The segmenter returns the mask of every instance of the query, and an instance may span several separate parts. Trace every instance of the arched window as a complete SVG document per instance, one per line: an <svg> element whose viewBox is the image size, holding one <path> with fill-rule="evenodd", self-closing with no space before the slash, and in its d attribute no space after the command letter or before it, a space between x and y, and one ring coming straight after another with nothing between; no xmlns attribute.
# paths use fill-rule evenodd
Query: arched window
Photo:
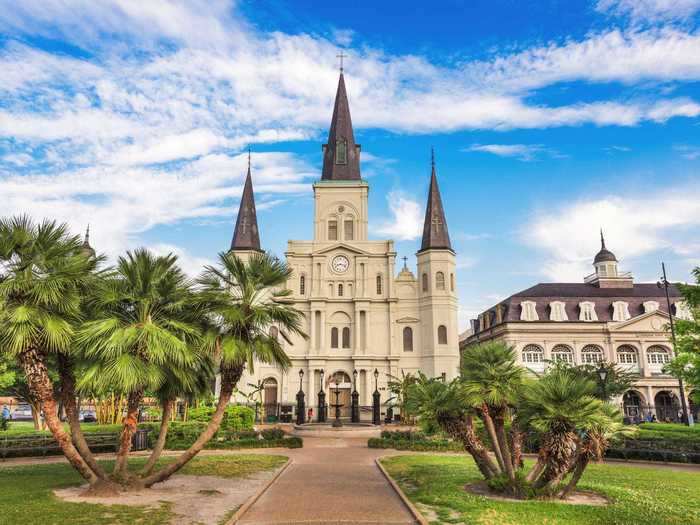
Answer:
<svg viewBox="0 0 700 525"><path fill-rule="evenodd" d="M559 344L554 346L552 350L551 357L552 361L557 362L564 362L569 364L573 364L574 362L573 350L568 345Z"/></svg>
<svg viewBox="0 0 700 525"><path fill-rule="evenodd" d="M305 276L301 274L299 284L300 295L304 296L305 294Z"/></svg>
<svg viewBox="0 0 700 525"><path fill-rule="evenodd" d="M329 220L328 223L328 240L338 240L338 224L337 220Z"/></svg>
<svg viewBox="0 0 700 525"><path fill-rule="evenodd" d="M424 292L428 292L428 290L429 282L427 273L423 273L422 276L422 291Z"/></svg>
<svg viewBox="0 0 700 525"><path fill-rule="evenodd" d="M438 335L438 344L447 344L447 330L446 326L442 325L440 325L439 324L437 333Z"/></svg>
<svg viewBox="0 0 700 525"><path fill-rule="evenodd" d="M347 142L343 139L338 139L336 142L336 164L347 164Z"/></svg>
<svg viewBox="0 0 700 525"><path fill-rule="evenodd" d="M350 348L350 328L345 326L342 330L342 348Z"/></svg>
<svg viewBox="0 0 700 525"><path fill-rule="evenodd" d="M455 290L455 280L454 275L452 272L450 275L450 289L453 293Z"/></svg>
<svg viewBox="0 0 700 525"><path fill-rule="evenodd" d="M269 336L274 339L277 340L279 335L279 329L275 326L271 326L269 329Z"/></svg>
<svg viewBox="0 0 700 525"><path fill-rule="evenodd" d="M670 362L672 358L668 349L662 346L658 345L653 345L647 349L647 359L649 364L658 365L662 365Z"/></svg>
<svg viewBox="0 0 700 525"><path fill-rule="evenodd" d="M638 364L638 356L637 352L635 348L629 345L621 345L617 350L617 359L618 363L623 364Z"/></svg>
<svg viewBox="0 0 700 525"><path fill-rule="evenodd" d="M522 351L522 359L523 363L530 364L536 364L544 362L544 352L542 348L538 345L533 344L529 344L524 347Z"/></svg>
<svg viewBox="0 0 700 525"><path fill-rule="evenodd" d="M383 292L383 287L382 276L383 275L379 274L376 277L376 293L380 296Z"/></svg>
<svg viewBox="0 0 700 525"><path fill-rule="evenodd" d="M403 330L403 350L406 352L413 352L413 332L411 327L405 327Z"/></svg>
<svg viewBox="0 0 700 525"><path fill-rule="evenodd" d="M343 284L339 284L338 287L338 297L343 297Z"/></svg>
<svg viewBox="0 0 700 525"><path fill-rule="evenodd" d="M331 327L331 348L338 348L338 346L339 332L337 327L333 327L332 329Z"/></svg>
<svg viewBox="0 0 700 525"><path fill-rule="evenodd" d="M603 352L602 348L596 345L587 345L582 348L581 354L581 359L583 364L597 364L603 361Z"/></svg>
<svg viewBox="0 0 700 525"><path fill-rule="evenodd" d="M437 272L436 275L436 289L439 290L445 290L445 277L443 272Z"/></svg>

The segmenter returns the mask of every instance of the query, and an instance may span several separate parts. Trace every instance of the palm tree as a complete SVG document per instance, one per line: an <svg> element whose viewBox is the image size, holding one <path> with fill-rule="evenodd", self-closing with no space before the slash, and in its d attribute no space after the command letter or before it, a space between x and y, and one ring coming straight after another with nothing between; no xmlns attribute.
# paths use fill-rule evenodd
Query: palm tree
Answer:
<svg viewBox="0 0 700 525"><path fill-rule="evenodd" d="M278 339L269 335L269 327L276 326L281 337L291 345L291 335L306 337L302 329L303 314L294 308L286 299L292 293L285 286L293 271L284 263L266 253L255 254L246 263L230 251L225 254L220 254L218 267L208 266L198 282L202 289L201 293L206 299L215 314L212 320L218 327L215 331L209 329L207 336L215 347L221 378L219 397L215 411L207 427L190 448L174 462L144 479L144 485L149 486L168 478L199 453L218 430L233 391L246 368L252 372L255 361L276 365L284 369L290 367L290 361Z"/></svg>
<svg viewBox="0 0 700 525"><path fill-rule="evenodd" d="M511 421L511 408L515 407L519 400L525 370L517 364L513 348L501 342L489 342L471 348L463 354L461 366L461 384L464 398L469 405L473 407L483 422L489 436L498 464L512 482L516 480L516 472L520 466L519 449L520 434L517 428L512 426L510 436L506 430L506 423Z"/></svg>
<svg viewBox="0 0 700 525"><path fill-rule="evenodd" d="M49 355L67 356L71 353L74 328L81 315L81 290L101 260L87 257L82 251L79 237L70 235L66 225L48 221L37 224L26 216L0 219L0 349L19 363L25 373L29 390L40 405L47 425L71 465L93 486L100 480L100 476L83 458L64 429L58 417L54 385L49 374Z"/></svg>
<svg viewBox="0 0 700 525"><path fill-rule="evenodd" d="M96 385L108 384L127 396L127 407L113 474L119 480L124 481L127 476L127 461L132 439L137 427L139 408L146 390L156 391L162 388L168 378L175 376L185 380L201 360L202 338L198 316L197 297L190 282L177 265L176 255L157 256L144 249L138 249L119 258L114 275L102 282L92 295L90 303L96 314L94 318L83 324L75 339L89 365L80 381L80 386L94 389Z"/></svg>
<svg viewBox="0 0 700 525"><path fill-rule="evenodd" d="M406 373L401 369L401 376L395 376L391 374L387 374L389 380L387 384L389 390L394 396L387 401L387 403L393 399L396 399L397 405L399 406L401 423L406 424L408 423L410 411L407 408L407 404L409 392L412 386L416 381L416 376L410 372Z"/></svg>
<svg viewBox="0 0 700 525"><path fill-rule="evenodd" d="M442 379L429 378L419 370L415 383L410 387L407 403L408 410L417 414L421 421L436 425L451 437L461 443L465 450L471 454L483 476L488 480L501 473L499 466L492 461L485 446L476 434L473 422L473 411L464 401L459 380L454 380L446 384Z"/></svg>

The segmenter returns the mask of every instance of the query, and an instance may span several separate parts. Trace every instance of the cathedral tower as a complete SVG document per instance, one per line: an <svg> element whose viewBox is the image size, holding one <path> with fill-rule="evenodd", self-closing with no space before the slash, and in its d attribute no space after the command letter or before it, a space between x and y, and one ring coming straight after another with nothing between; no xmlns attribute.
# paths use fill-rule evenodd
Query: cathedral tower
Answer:
<svg viewBox="0 0 700 525"><path fill-rule="evenodd" d="M248 169L241 198L237 219L231 244L230 251L234 252L239 258L246 260L254 253L261 252L256 210L254 196L251 173L250 160L250 151L248 157Z"/></svg>
<svg viewBox="0 0 700 525"><path fill-rule="evenodd" d="M418 270L418 296L424 351L424 371L429 375L437 376L444 373L449 377L454 377L458 363L454 349L458 347L458 304L455 279L456 259L451 244L438 184L434 156L432 155L430 182L421 248L417 254ZM450 370L444 370L446 364L455 368Z"/></svg>

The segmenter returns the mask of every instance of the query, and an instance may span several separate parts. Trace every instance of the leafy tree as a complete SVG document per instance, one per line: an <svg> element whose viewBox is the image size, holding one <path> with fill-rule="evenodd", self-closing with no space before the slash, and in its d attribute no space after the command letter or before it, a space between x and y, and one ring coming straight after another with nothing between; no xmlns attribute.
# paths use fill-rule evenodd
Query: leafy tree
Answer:
<svg viewBox="0 0 700 525"><path fill-rule="evenodd" d="M302 329L303 314L294 308L287 298L292 294L285 286L292 272L286 264L266 253L254 254L246 264L232 252L219 255L219 265L207 266L198 283L202 289L201 293L213 313L211 327L206 333L206 337L216 350L215 356L221 378L221 384L217 406L207 427L190 448L181 454L175 461L144 479L144 485L149 486L166 479L176 472L199 453L218 430L232 394L246 366L252 373L255 361L276 365L283 369L290 367L290 361L277 338L269 335L269 327L276 326L281 337L291 345L290 335L295 334L306 337Z"/></svg>
<svg viewBox="0 0 700 525"><path fill-rule="evenodd" d="M597 398L607 402L617 397L621 396L633 386L640 379L638 374L625 369L614 363L610 362L602 362L596 365L590 364L572 365L563 361L548 362L550 368L568 369L573 373L589 381L592 385L593 391L593 395ZM601 382L599 373L601 368L605 369L607 373L605 383Z"/></svg>
<svg viewBox="0 0 700 525"><path fill-rule="evenodd" d="M409 392L416 380L416 376L410 372L406 373L401 369L401 376L395 376L391 374L387 374L389 380L387 385L389 390L393 395L386 403L395 399L400 411L400 418L402 423L406 424L410 423L411 413L408 409L407 403Z"/></svg>
<svg viewBox="0 0 700 525"><path fill-rule="evenodd" d="M678 284L684 299L692 314L691 319L675 319L676 343L676 356L671 363L667 365L667 369L676 377L681 377L689 387L700 388L700 267L696 267L692 272L697 284ZM700 399L694 399L694 403L700 403Z"/></svg>

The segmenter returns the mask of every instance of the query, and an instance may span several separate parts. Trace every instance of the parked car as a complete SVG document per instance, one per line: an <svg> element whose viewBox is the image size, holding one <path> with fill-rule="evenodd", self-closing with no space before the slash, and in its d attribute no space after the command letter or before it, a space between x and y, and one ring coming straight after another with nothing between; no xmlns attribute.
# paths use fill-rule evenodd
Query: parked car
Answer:
<svg viewBox="0 0 700 525"><path fill-rule="evenodd" d="M81 422L88 423L93 423L97 421L96 414L97 413L93 410L81 410L79 414L79 419Z"/></svg>
<svg viewBox="0 0 700 525"><path fill-rule="evenodd" d="M31 407L27 404L16 405L18 406L14 410L11 415L12 420L20 421L23 420L32 420L32 412Z"/></svg>

